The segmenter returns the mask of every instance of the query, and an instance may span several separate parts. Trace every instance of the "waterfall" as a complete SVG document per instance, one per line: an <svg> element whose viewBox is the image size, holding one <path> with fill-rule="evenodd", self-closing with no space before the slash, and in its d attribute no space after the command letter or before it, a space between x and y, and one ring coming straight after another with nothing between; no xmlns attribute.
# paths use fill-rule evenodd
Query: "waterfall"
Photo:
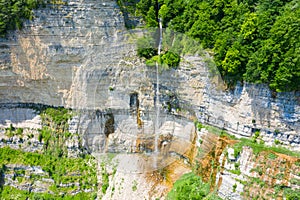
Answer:
<svg viewBox="0 0 300 200"><path fill-rule="evenodd" d="M157 157L159 152L158 147L158 139L160 134L159 131L159 123L160 107L159 102L160 104L159 95L159 64L156 60L156 100L155 104L156 110L155 127L155 133L154 150L155 157L154 164L156 168L157 166ZM161 53L162 39L162 26L161 19L159 19L159 37L158 52L159 57Z"/></svg>

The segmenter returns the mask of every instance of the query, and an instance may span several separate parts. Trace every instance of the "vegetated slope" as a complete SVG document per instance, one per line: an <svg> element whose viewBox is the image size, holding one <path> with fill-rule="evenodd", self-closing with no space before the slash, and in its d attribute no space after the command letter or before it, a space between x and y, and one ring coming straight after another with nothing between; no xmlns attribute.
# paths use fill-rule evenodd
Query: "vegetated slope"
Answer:
<svg viewBox="0 0 300 200"><path fill-rule="evenodd" d="M93 157L84 151L80 143L81 137L76 133L70 133L68 130L68 122L73 115L72 111L62 108L53 108L49 107L39 111L42 119L42 128L37 130L29 128L15 128L12 124L6 129L0 128L0 199L82 199L95 199L97 195L97 186L96 163Z"/></svg>
<svg viewBox="0 0 300 200"><path fill-rule="evenodd" d="M17 28L20 29L22 26L22 21L25 19L32 19L32 9L36 8L43 3L47 2L43 0L3 0L1 1L0 2L0 37L4 37L8 30L13 30Z"/></svg>
<svg viewBox="0 0 300 200"><path fill-rule="evenodd" d="M283 91L300 91L300 65L299 61L300 51L300 9L299 2L295 0L282 1L278 0L253 0L249 1L241 0L228 1L222 0L203 0L199 1L193 0L189 1L179 0L172 1L168 0L159 0L159 12L156 1L152 0L141 0L136 7L135 13L142 15L148 26L156 26L158 15L163 19L163 25L180 32L183 32L201 42L204 48L213 49L215 62L223 77L230 87L238 81L244 81L258 83L265 83L269 85L271 89L278 92Z"/></svg>

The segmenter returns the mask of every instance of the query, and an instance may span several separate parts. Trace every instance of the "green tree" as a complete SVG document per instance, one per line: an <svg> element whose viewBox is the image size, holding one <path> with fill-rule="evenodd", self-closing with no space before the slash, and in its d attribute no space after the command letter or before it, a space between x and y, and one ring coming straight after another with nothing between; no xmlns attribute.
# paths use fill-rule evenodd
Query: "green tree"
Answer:
<svg viewBox="0 0 300 200"><path fill-rule="evenodd" d="M150 27L157 27L158 25L157 17L156 16L156 12L154 6L151 6L148 12L147 11L146 19L145 17L147 24L147 26Z"/></svg>

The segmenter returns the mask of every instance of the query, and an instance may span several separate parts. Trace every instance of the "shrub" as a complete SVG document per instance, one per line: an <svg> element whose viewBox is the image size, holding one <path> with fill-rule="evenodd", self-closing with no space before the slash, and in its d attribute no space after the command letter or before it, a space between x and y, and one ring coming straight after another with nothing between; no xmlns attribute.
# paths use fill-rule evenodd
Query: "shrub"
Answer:
<svg viewBox="0 0 300 200"><path fill-rule="evenodd" d="M211 193L210 195L210 186L208 183L204 183L201 178L201 177L196 175L193 173L189 173L184 175L177 181L176 181L171 191L168 193L167 198L171 200L176 199L184 200L195 199L202 199L206 197L206 198L212 195ZM218 199L218 197L209 197L212 199Z"/></svg>
<svg viewBox="0 0 300 200"><path fill-rule="evenodd" d="M196 124L196 127L198 131L202 131L201 130L204 126L203 127L202 123L198 122L194 123Z"/></svg>
<svg viewBox="0 0 300 200"><path fill-rule="evenodd" d="M156 55L157 55L157 49L155 47L155 42L153 37L142 37L137 40L137 54L139 57L143 57L147 59L149 59Z"/></svg>
<svg viewBox="0 0 300 200"><path fill-rule="evenodd" d="M137 55L140 57L147 58L146 65L151 66L155 66L156 62L160 65L164 65L168 67L165 68L172 68L176 69L179 65L180 61L180 55L171 51L166 51L166 53L164 53L158 56L158 50L155 43L154 39L151 37L143 37L138 39L137 44Z"/></svg>
<svg viewBox="0 0 300 200"><path fill-rule="evenodd" d="M237 185L236 182L233 186L233 192L236 192Z"/></svg>
<svg viewBox="0 0 300 200"><path fill-rule="evenodd" d="M167 65L172 68L176 68L175 69L179 66L180 60L180 56L177 54L170 51L167 51L166 53L161 56L162 63L166 64Z"/></svg>
<svg viewBox="0 0 300 200"><path fill-rule="evenodd" d="M273 153L269 153L268 156L269 159L273 160L277 158L277 155Z"/></svg>
<svg viewBox="0 0 300 200"><path fill-rule="evenodd" d="M156 55L157 56L154 56L150 59L147 60L146 63L147 66L154 67L156 65L156 61L160 66L162 64L160 56Z"/></svg>
<svg viewBox="0 0 300 200"><path fill-rule="evenodd" d="M62 108L47 108L42 114L42 119L44 123L48 121L49 120L55 123L56 125L61 126L65 126L69 125L67 123L70 118L71 120L72 114L68 109Z"/></svg>
<svg viewBox="0 0 300 200"><path fill-rule="evenodd" d="M139 57L143 57L147 59L149 59L156 55L157 55L157 49L149 47L150 48L139 48L137 51L137 53Z"/></svg>
<svg viewBox="0 0 300 200"><path fill-rule="evenodd" d="M279 145L281 142L277 139L274 140L275 145Z"/></svg>
<svg viewBox="0 0 300 200"><path fill-rule="evenodd" d="M133 182L132 191L136 191L137 189L137 181L135 179Z"/></svg>
<svg viewBox="0 0 300 200"><path fill-rule="evenodd" d="M259 131L255 131L254 136L253 134L252 141L253 143L257 143L257 139L259 138L260 134L260 132Z"/></svg>
<svg viewBox="0 0 300 200"><path fill-rule="evenodd" d="M23 128L17 128L16 133L18 135L22 135L23 133Z"/></svg>

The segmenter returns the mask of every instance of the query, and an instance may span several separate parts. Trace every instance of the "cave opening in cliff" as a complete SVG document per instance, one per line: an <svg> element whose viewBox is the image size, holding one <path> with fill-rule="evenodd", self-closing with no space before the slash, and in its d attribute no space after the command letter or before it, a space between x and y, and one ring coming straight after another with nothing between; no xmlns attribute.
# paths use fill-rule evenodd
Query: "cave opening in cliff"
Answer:
<svg viewBox="0 0 300 200"><path fill-rule="evenodd" d="M108 138L110 134L114 133L115 129L114 127L115 119L114 121L114 116L111 112L111 114L107 114L106 118L108 119L105 122L104 129L104 133L107 138Z"/></svg>
<svg viewBox="0 0 300 200"><path fill-rule="evenodd" d="M139 102L138 93L134 92L130 94L130 102L129 100L130 111L132 115L136 115L136 120L138 121L136 121L139 128L143 127L142 126L142 121L140 117Z"/></svg>
<svg viewBox="0 0 300 200"><path fill-rule="evenodd" d="M130 100L129 104L131 113L134 113L132 114L136 113L139 108L139 104L138 93L134 92L135 93L131 93L130 96Z"/></svg>

